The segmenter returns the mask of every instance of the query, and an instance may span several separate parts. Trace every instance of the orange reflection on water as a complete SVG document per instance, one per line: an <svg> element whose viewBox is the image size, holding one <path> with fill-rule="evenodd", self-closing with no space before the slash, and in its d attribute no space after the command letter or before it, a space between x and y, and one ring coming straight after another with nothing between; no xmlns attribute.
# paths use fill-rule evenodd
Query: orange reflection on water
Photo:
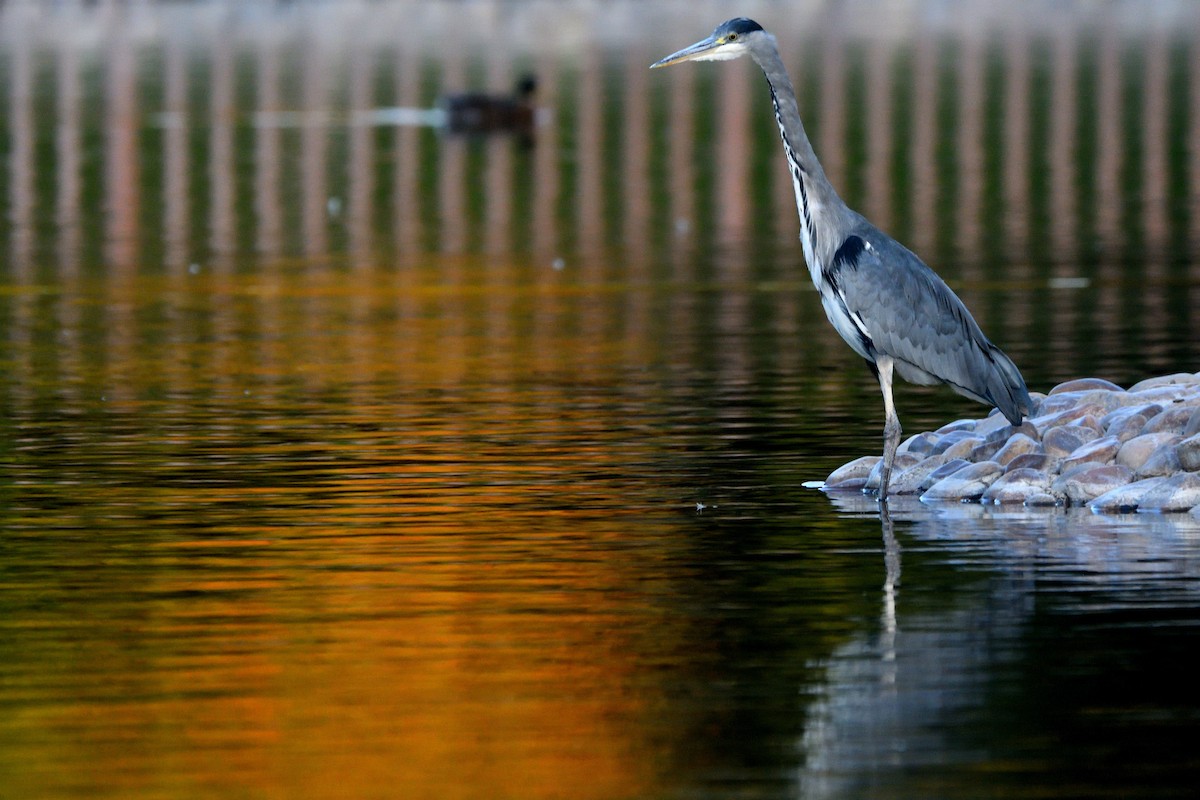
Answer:
<svg viewBox="0 0 1200 800"><path fill-rule="evenodd" d="M105 435L78 433L52 479L78 482L78 500L104 509L78 558L97 561L86 625L61 642L77 654L58 666L69 700L7 725L10 730L70 732L48 749L36 749L24 780L31 796L69 780L113 796L242 792L267 796L542 797L627 797L653 795L660 755L643 738L661 689L632 656L648 634L669 650L670 629L629 624L647 611L635 595L660 546L635 554L605 547L648 525L646 509L621 498L639 477L629 469L654 453L653 439L612 444L623 432L597 423L595 407L573 398L587 382L610 383L621 360L655 351L641 327L627 330L625 341L605 341L623 295L580 285L523 287L499 265L461 259L455 268L462 284L443 286L434 273L305 272L278 265L274 281L227 271L150 276L103 284L104 352L122 357L95 361L86 337L73 336L59 361L104 392ZM35 359L20 368L30 386L45 382ZM70 763L86 765L90 776L49 774ZM554 319L567 316L582 326L566 339ZM75 301L98 313L85 285ZM24 414L35 401L16 396ZM166 296L171 310L155 316Z"/></svg>
<svg viewBox="0 0 1200 800"><path fill-rule="evenodd" d="M88 621L62 640L76 655L56 667L70 699L39 712L40 719L9 718L2 728L59 732L53 751L35 747L24 785L35 795L58 783L38 765L86 764L87 777L67 769L61 778L109 795L188 796L200 791L315 797L625 797L653 795L658 757L641 736L660 690L632 655L646 630L630 623L647 610L631 597L649 553L630 556L603 546L646 524L641 511L605 512L594 500L621 492L604 477L581 489L565 485L548 501L566 460L587 461L593 473L618 473L599 447L574 454L566 444L582 417L534 441L505 450L507 461L487 449L464 460L460 448L479 434L480 418L428 428L420 455L369 443L330 443L305 458L273 447L245 448L222 467L167 452L157 489L112 487L103 493L105 509L128 509L130 530L152 541L109 549L93 580ZM353 417L358 428L395 424L391 414L382 409ZM122 543L122 527L94 532L90 548ZM271 486L213 486L204 483L255 476ZM275 460L246 477L246 464L268 456ZM664 647L669 627L653 631ZM185 493L167 486L193 480ZM206 446L203 436L179 446ZM229 419L234 430L252 423Z"/></svg>

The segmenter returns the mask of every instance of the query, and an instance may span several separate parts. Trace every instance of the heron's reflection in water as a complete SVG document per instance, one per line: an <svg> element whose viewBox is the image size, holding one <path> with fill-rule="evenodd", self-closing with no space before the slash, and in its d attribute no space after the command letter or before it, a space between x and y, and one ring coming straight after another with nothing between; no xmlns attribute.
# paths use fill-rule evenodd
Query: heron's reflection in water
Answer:
<svg viewBox="0 0 1200 800"><path fill-rule="evenodd" d="M881 639L880 643L882 660L888 667L882 676L885 682L895 684L896 641L897 629L896 600L901 578L901 548L895 535L893 522L886 497L880 501L880 518L884 550L885 578L883 586L883 606L881 616Z"/></svg>
<svg viewBox="0 0 1200 800"><path fill-rule="evenodd" d="M1129 726L1144 725L1145 708L1169 703L1189 689L1191 676L1180 678L1151 654L1159 641L1172 641L1181 615L1191 626L1197 601L1200 525L1185 514L1101 515L1084 508L1048 509L957 503L924 503L913 497L891 497L886 505L859 493L828 494L838 513L882 528L884 566L879 627L847 639L824 661L824 681L807 713L800 745L805 757L798 778L804 798L927 796L927 780L944 780L957 769L964 780L1027 757L1029 726L1021 709L1061 696L1084 695L1084 709L1106 704L1105 742L1118 738ZM1085 735L1068 722L1053 732L1064 744L1047 757L1055 764L1092 763L1095 719L1088 716ZM1082 648L1099 636L1108 647L1105 664L1126 662L1129 675L1152 674L1153 681L1098 679L1096 660ZM907 602L900 607L901 551L895 523L909 545ZM971 732L981 723L990 734L984 741ZM1018 794L1019 772L1012 775L1014 797ZM1058 646L1047 657L1048 639ZM969 582L951 580L969 573Z"/></svg>

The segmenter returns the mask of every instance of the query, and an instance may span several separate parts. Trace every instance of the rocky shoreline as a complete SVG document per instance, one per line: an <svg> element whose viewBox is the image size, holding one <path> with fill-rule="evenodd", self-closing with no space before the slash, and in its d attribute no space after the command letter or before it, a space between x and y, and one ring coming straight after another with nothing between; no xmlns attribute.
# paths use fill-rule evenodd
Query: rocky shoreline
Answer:
<svg viewBox="0 0 1200 800"><path fill-rule="evenodd" d="M889 496L917 495L924 502L945 501L1034 506L1086 506L1097 512L1189 512L1200 520L1200 374L1181 373L1144 380L1126 389L1101 378L1082 378L1058 385L1049 394L1031 393L1035 410L1017 427L994 410L987 418L958 420L933 431L912 435L899 445L889 488ZM822 489L828 492L878 492L881 457L865 456L843 465L828 476Z"/></svg>

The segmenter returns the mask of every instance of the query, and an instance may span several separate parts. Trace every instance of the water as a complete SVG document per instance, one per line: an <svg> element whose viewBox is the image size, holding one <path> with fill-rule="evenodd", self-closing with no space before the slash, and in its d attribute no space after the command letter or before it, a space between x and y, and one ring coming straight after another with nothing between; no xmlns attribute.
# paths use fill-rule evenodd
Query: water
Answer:
<svg viewBox="0 0 1200 800"><path fill-rule="evenodd" d="M893 504L888 521L864 498L832 498L801 485L880 445L881 405L871 378L829 328L800 263L792 202L760 78L730 65L647 72L645 66L711 29L693 6L614 4L558 9L399 3L289 7L3 8L0 345L0 797L790 797L1191 797L1200 770L1191 741L1200 713L1191 660L1200 624L1200 524L1186 517ZM906 13L929 28L870 41L852 14L745 9L781 34L821 154L844 192L935 262L1037 390L1090 373L1123 382L1197 367L1196 90L1192 6L1163 4L1146 20L1119 3L1111 17L1051 14L1047 23L942 18L918 2ZM386 108L428 108L439 93L466 86L504 88L525 68L544 76L538 102L553 113L526 137L450 138L428 128L354 123ZM897 402L909 432L983 411L946 391L902 386ZM465 55L500 19L512 34L485 59Z"/></svg>

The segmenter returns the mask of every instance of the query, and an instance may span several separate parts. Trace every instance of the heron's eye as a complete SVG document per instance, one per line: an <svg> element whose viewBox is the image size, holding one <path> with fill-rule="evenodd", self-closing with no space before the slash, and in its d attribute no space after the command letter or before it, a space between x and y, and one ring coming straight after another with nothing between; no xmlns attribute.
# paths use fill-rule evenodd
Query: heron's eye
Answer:
<svg viewBox="0 0 1200 800"><path fill-rule="evenodd" d="M738 36L739 35L735 32L728 34L726 38L726 42L732 42L737 40Z"/></svg>

